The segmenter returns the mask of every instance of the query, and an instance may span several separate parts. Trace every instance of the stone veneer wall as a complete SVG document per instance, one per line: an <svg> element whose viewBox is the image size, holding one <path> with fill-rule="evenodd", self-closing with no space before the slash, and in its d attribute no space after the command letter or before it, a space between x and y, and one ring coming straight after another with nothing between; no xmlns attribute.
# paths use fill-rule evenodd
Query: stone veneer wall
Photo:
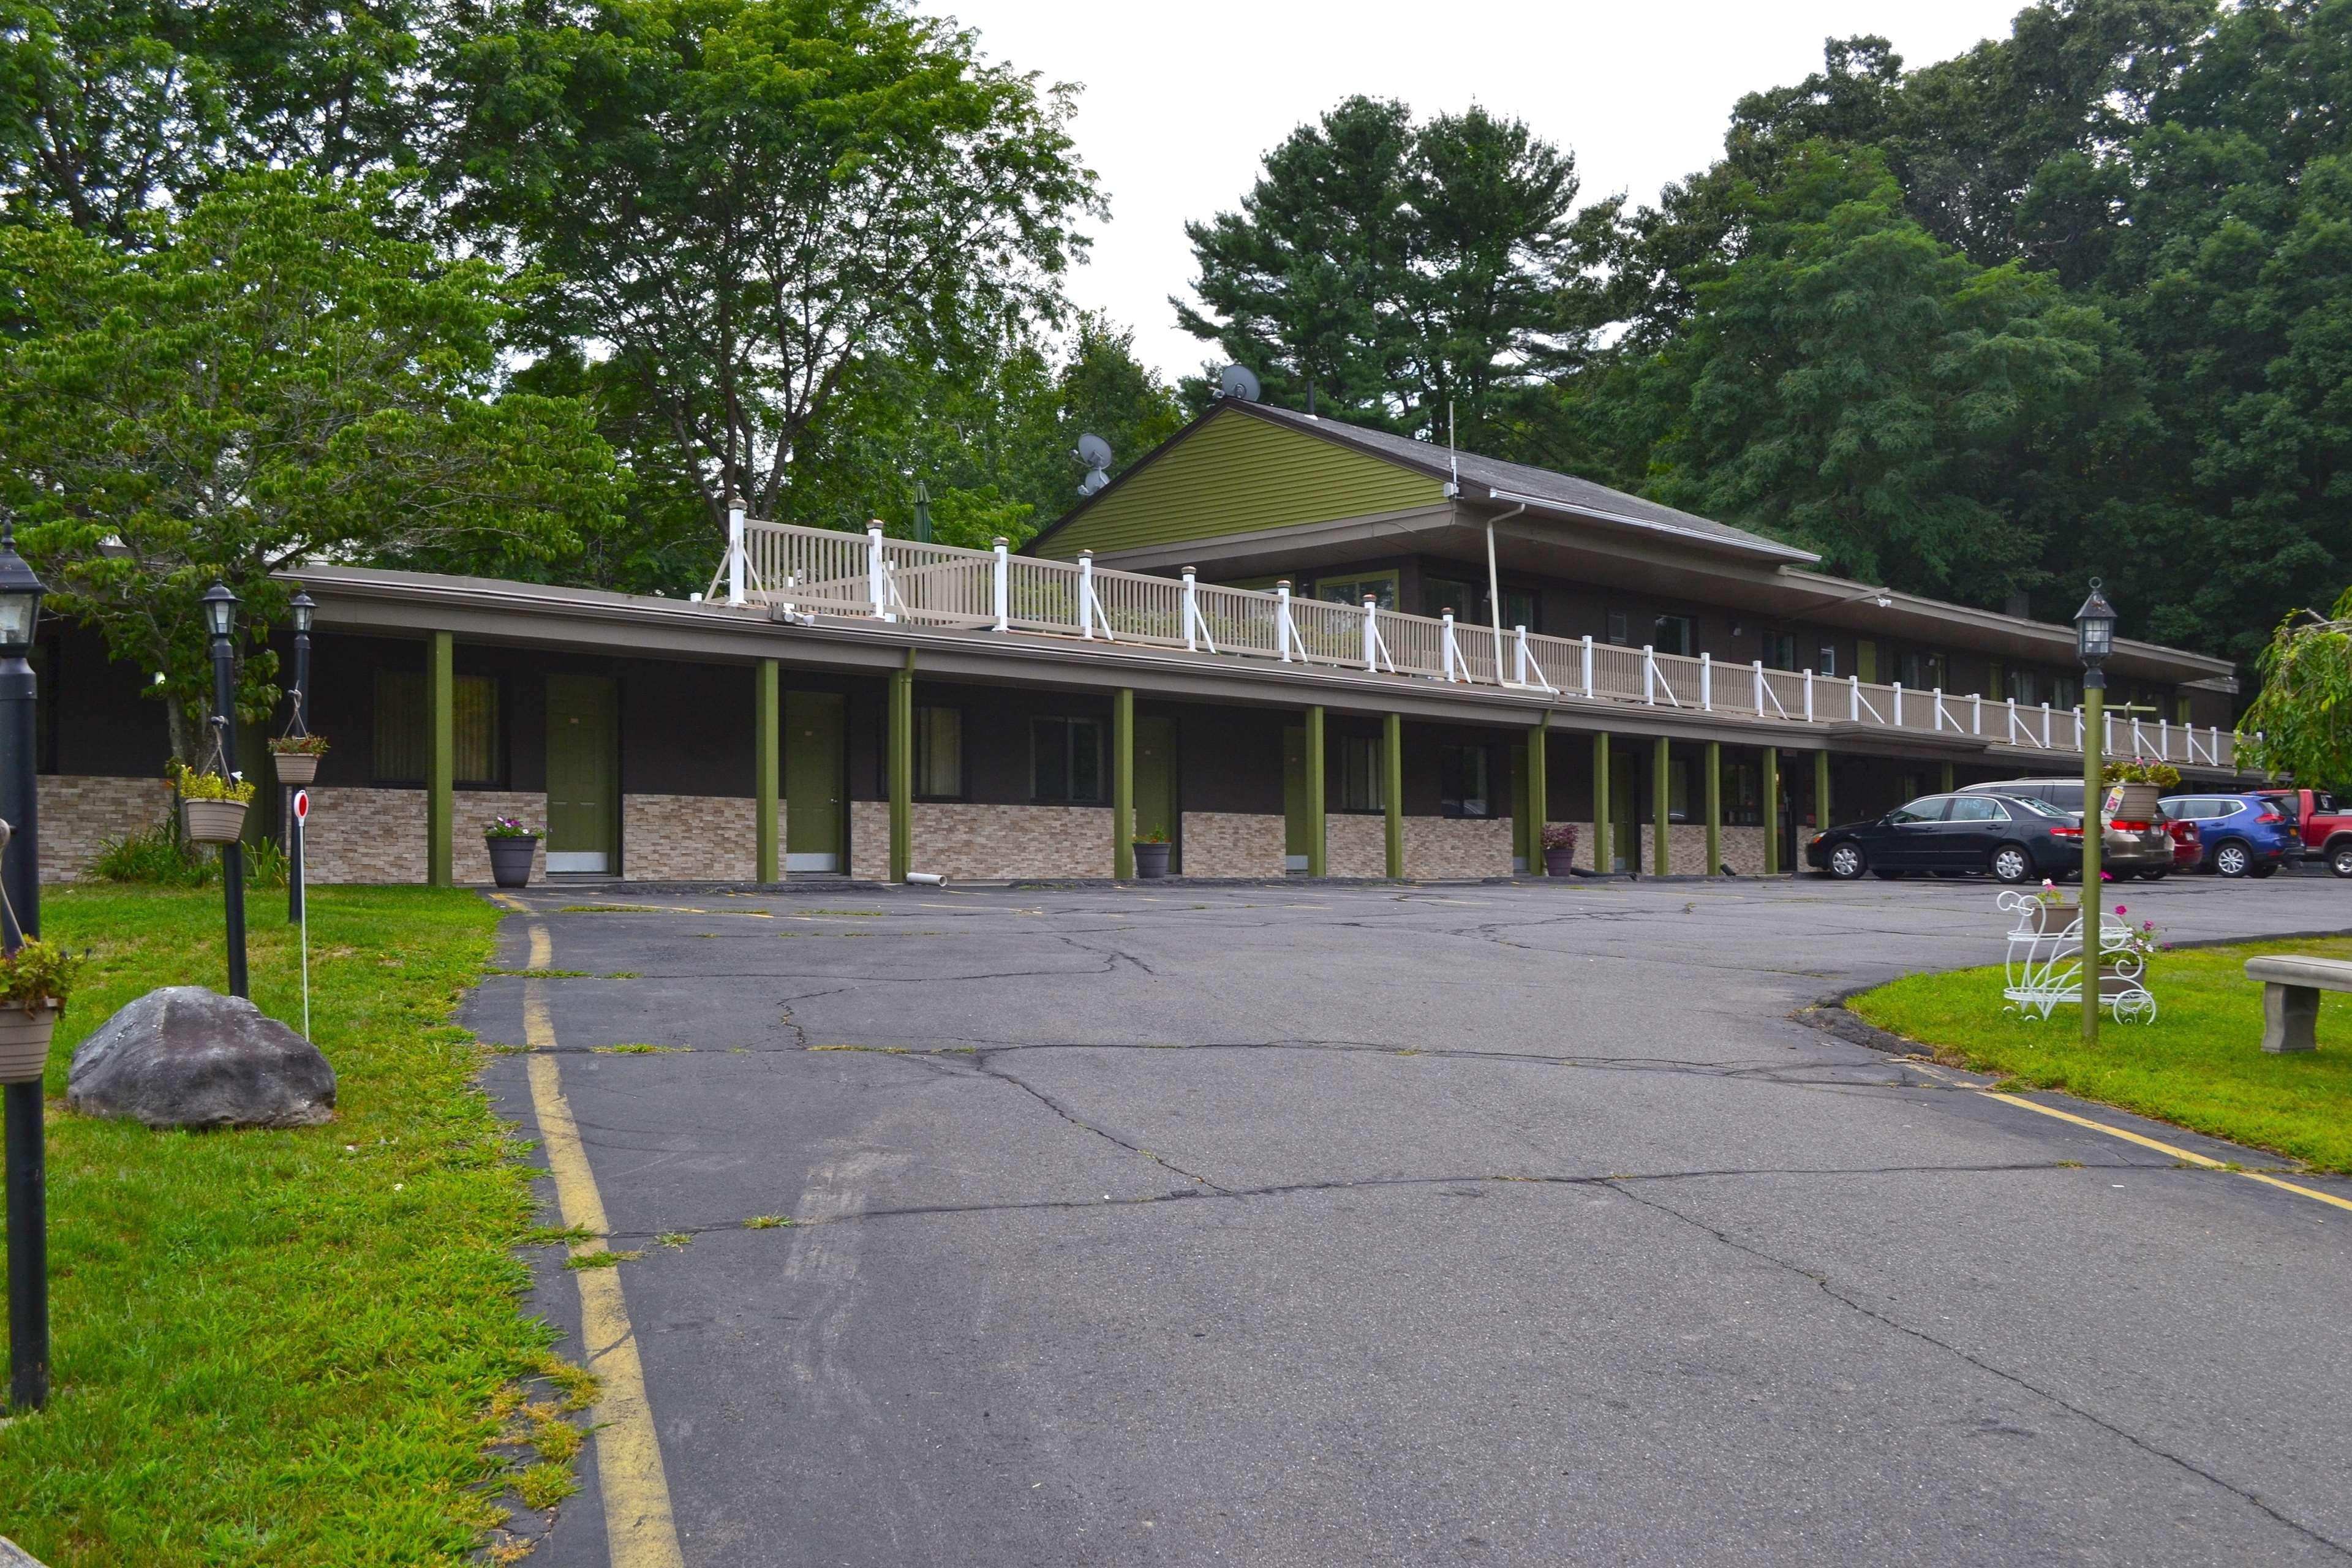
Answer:
<svg viewBox="0 0 2352 1568"><path fill-rule="evenodd" d="M753 797L624 794L622 804L622 870L632 880L751 880L757 875L757 815Z"/></svg>
<svg viewBox="0 0 2352 1568"><path fill-rule="evenodd" d="M912 869L961 879L1107 879L1112 875L1111 813L1100 807L918 802L911 808ZM887 835L887 812L878 831Z"/></svg>
<svg viewBox="0 0 2352 1568"><path fill-rule="evenodd" d="M426 794L425 790L320 786L310 788L311 810L306 831L306 875L316 883L423 883L426 875ZM459 884L488 883L492 877L481 829L494 816L512 816L543 830L547 799L542 792L464 790L454 795L453 876ZM534 860L533 879L544 877L544 844Z"/></svg>
<svg viewBox="0 0 2352 1568"><path fill-rule="evenodd" d="M851 847L849 874L857 879L881 881L888 878L889 808L886 801L852 801L851 805ZM913 846L916 861L915 869L930 869L921 862L922 845L919 835Z"/></svg>
<svg viewBox="0 0 2352 1568"><path fill-rule="evenodd" d="M1726 826L1720 828L1720 860L1741 876L1761 876L1764 872L1764 855L1767 829L1760 826ZM1705 864L1705 827L1703 824L1675 824L1670 826L1669 872L1675 875L1709 875L1717 869ZM1644 833L1644 873L1654 862L1654 833Z"/></svg>
<svg viewBox="0 0 2352 1568"><path fill-rule="evenodd" d="M1407 816L1404 821L1404 872L1409 879L1470 879L1510 876L1513 871L1513 822L1508 818L1458 818Z"/></svg>
<svg viewBox="0 0 2352 1568"><path fill-rule="evenodd" d="M1326 874L1344 878L1381 878L1386 876L1385 816L1326 813ZM1411 844L1415 819L1405 819L1406 843Z"/></svg>
<svg viewBox="0 0 2352 1568"><path fill-rule="evenodd" d="M37 800L42 879L65 882L84 875L104 841L144 831L166 820L173 805L169 782L157 778L46 774L37 777Z"/></svg>
<svg viewBox="0 0 2352 1568"><path fill-rule="evenodd" d="M1233 813L1184 812L1181 826L1182 872L1185 876L1205 878L1278 878L1285 875L1286 825L1284 816Z"/></svg>

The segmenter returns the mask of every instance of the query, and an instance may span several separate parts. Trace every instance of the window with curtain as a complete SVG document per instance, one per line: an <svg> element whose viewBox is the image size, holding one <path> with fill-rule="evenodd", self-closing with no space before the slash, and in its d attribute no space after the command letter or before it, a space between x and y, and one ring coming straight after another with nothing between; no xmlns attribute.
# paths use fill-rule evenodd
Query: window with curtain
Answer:
<svg viewBox="0 0 2352 1568"><path fill-rule="evenodd" d="M1340 790L1339 808L1345 812L1381 812L1385 810L1381 773L1381 742L1374 736L1340 736L1339 741Z"/></svg>
<svg viewBox="0 0 2352 1568"><path fill-rule="evenodd" d="M1652 643L1655 652L1688 657L1696 653L1694 623L1690 616L1677 615L1660 615L1654 618Z"/></svg>
<svg viewBox="0 0 2352 1568"><path fill-rule="evenodd" d="M961 738L961 710L956 707L924 707L914 710L915 767L914 790L918 797L937 800L961 799L965 793Z"/></svg>
<svg viewBox="0 0 2352 1568"><path fill-rule="evenodd" d="M431 740L424 672L380 670L376 674L373 773L377 784L421 784L429 780ZM499 684L494 677L460 675L455 678L453 695L454 783L464 785L495 786L502 781Z"/></svg>
<svg viewBox="0 0 2352 1568"><path fill-rule="evenodd" d="M1761 636L1760 660L1769 668L1780 670L1795 670L1798 667L1797 638L1792 632L1766 632Z"/></svg>
<svg viewBox="0 0 2352 1568"><path fill-rule="evenodd" d="M1098 804L1103 801L1102 723L1091 719L1037 719L1032 722L1033 780L1032 798L1044 804Z"/></svg>

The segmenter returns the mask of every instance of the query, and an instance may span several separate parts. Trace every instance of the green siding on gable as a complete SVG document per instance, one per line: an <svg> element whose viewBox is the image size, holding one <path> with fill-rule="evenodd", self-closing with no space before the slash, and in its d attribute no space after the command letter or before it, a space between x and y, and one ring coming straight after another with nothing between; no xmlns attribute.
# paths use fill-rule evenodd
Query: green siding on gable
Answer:
<svg viewBox="0 0 2352 1568"><path fill-rule="evenodd" d="M1103 553L1427 506L1444 500L1442 480L1233 410L1221 410L1184 439L1131 474L1083 514L1038 545L1038 553L1053 559L1074 559L1083 548Z"/></svg>

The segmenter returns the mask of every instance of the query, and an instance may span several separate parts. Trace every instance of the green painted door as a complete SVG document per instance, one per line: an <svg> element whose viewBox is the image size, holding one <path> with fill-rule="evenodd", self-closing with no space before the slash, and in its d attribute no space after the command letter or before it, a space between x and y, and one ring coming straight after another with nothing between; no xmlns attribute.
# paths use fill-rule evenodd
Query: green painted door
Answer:
<svg viewBox="0 0 2352 1568"><path fill-rule="evenodd" d="M1177 839L1176 754L1174 721L1165 717L1139 716L1135 720L1134 832L1139 839L1156 831L1166 835L1172 844ZM1181 870L1181 861L1171 861L1172 868Z"/></svg>
<svg viewBox="0 0 2352 1568"><path fill-rule="evenodd" d="M784 758L785 869L789 871L836 872L846 869L845 735L845 700L841 693L790 690L785 693L782 739Z"/></svg>
<svg viewBox="0 0 2352 1568"><path fill-rule="evenodd" d="M618 767L615 683L609 677L551 675L548 678L546 763L548 802L546 862L549 872L614 872L618 871Z"/></svg>
<svg viewBox="0 0 2352 1568"><path fill-rule="evenodd" d="M1307 868L1311 846L1306 762L1306 740L1304 725L1286 726L1283 740L1284 791L1286 816L1286 868L1303 872Z"/></svg>

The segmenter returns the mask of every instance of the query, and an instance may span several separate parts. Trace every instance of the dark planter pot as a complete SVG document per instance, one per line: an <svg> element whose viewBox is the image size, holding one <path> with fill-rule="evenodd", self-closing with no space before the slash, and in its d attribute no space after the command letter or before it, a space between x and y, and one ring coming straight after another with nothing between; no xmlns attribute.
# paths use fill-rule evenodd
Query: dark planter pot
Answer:
<svg viewBox="0 0 2352 1568"><path fill-rule="evenodd" d="M1554 878L1565 878L1573 875L1575 851L1571 848L1546 848L1541 852L1546 875Z"/></svg>
<svg viewBox="0 0 2352 1568"><path fill-rule="evenodd" d="M537 837L486 837L485 841L496 886L502 888L523 888L529 884L538 846Z"/></svg>
<svg viewBox="0 0 2352 1568"><path fill-rule="evenodd" d="M1164 878L1169 874L1172 846L1166 843L1139 843L1133 846L1136 874L1139 879L1150 879Z"/></svg>

